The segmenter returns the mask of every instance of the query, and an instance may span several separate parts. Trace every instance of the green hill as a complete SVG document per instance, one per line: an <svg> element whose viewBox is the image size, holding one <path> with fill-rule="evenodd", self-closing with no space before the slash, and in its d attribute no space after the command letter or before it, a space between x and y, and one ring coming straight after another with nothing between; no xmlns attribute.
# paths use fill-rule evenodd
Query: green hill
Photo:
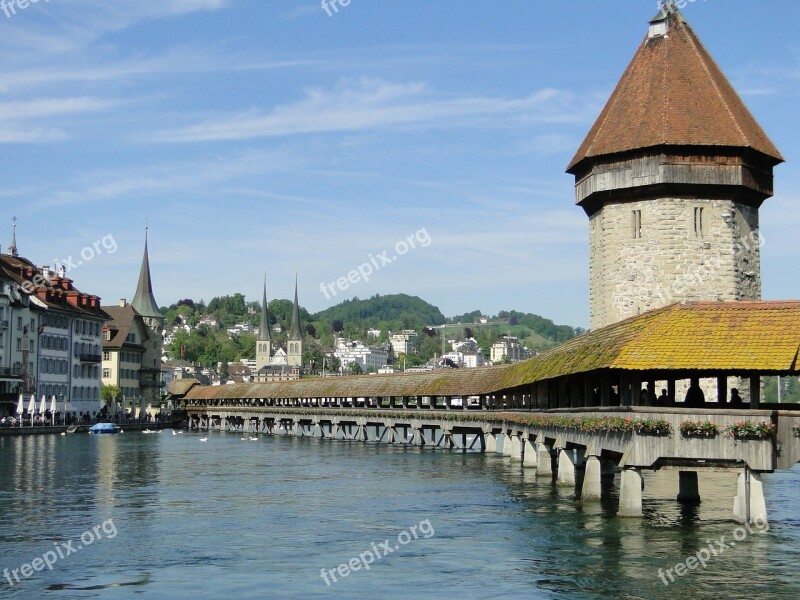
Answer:
<svg viewBox="0 0 800 600"><path fill-rule="evenodd" d="M445 323L446 319L438 308L417 297L403 294L381 296L377 295L365 300L354 298L319 312L311 317L312 321L330 324L338 320L345 324L350 323L357 323L359 328L366 329L373 327L378 327L383 323L391 325L398 329L420 329L428 325L439 325Z"/></svg>

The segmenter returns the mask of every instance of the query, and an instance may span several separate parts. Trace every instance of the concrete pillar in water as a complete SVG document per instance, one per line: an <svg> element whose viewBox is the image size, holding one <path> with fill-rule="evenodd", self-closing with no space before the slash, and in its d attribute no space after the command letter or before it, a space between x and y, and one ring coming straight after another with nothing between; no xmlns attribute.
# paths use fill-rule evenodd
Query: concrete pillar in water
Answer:
<svg viewBox="0 0 800 600"><path fill-rule="evenodd" d="M748 523L748 516L747 489L749 486L749 523L758 522L767 523L767 513L766 506L761 479L761 474L746 470L739 474L737 490L737 495L734 499L734 518L737 522L744 523Z"/></svg>
<svg viewBox="0 0 800 600"><path fill-rule="evenodd" d="M511 436L511 459L515 461L522 461L522 453L520 436Z"/></svg>
<svg viewBox="0 0 800 600"><path fill-rule="evenodd" d="M543 443L537 443L537 475L541 477L552 477L553 473L552 468L552 460L550 447Z"/></svg>
<svg viewBox="0 0 800 600"><path fill-rule="evenodd" d="M601 499L601 464L598 456L586 455L585 472L581 495L581 500L585 502L588 501L596 501Z"/></svg>
<svg viewBox="0 0 800 600"><path fill-rule="evenodd" d="M618 517L642 517L642 477L639 469L635 468L624 468L621 473L619 505Z"/></svg>
<svg viewBox="0 0 800 600"><path fill-rule="evenodd" d="M417 428L415 427L412 441L412 445L417 446L424 446L424 441L423 432L421 428Z"/></svg>
<svg viewBox="0 0 800 600"><path fill-rule="evenodd" d="M576 481L575 474L575 467L573 459L573 451L568 449L560 448L558 451L558 463L557 484L563 486L575 486Z"/></svg>
<svg viewBox="0 0 800 600"><path fill-rule="evenodd" d="M490 432L484 432L484 440L485 446L484 451L488 453L491 452L497 453L497 443L496 438L494 434Z"/></svg>
<svg viewBox="0 0 800 600"><path fill-rule="evenodd" d="M537 467L537 456L536 451L532 442L526 437L524 440L524 452L523 467Z"/></svg>
<svg viewBox="0 0 800 600"><path fill-rule="evenodd" d="M503 456L510 457L512 456L512 436L507 432L503 434L503 443L502 452Z"/></svg>
<svg viewBox="0 0 800 600"><path fill-rule="evenodd" d="M701 500L699 492L698 475L697 471L679 471L679 492L677 498L678 502L689 504L699 504Z"/></svg>

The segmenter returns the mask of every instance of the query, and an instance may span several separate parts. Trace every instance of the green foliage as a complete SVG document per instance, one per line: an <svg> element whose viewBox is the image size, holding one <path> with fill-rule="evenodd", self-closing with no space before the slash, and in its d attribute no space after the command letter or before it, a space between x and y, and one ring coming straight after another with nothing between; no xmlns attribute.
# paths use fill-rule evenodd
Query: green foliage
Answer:
<svg viewBox="0 0 800 600"><path fill-rule="evenodd" d="M113 399L121 399L122 395L120 388L118 386L111 384L107 385L102 383L101 394L101 398L104 402L104 404L109 405Z"/></svg>
<svg viewBox="0 0 800 600"><path fill-rule="evenodd" d="M781 387L781 403L800 403L800 380L795 376L780 377ZM778 403L778 377L764 377L764 388L763 401L766 403Z"/></svg>

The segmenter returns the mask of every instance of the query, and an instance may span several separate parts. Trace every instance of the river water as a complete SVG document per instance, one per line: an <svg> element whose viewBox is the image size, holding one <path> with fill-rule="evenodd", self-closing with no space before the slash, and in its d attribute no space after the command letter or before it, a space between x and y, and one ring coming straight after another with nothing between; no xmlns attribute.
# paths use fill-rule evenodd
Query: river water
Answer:
<svg viewBox="0 0 800 600"><path fill-rule="evenodd" d="M572 489L559 488L502 456L383 445L263 436L254 441L243 441L240 435L211 433L205 443L197 433L173 434L168 430L160 434L79 435L0 438L0 568L9 570L0 581L0 598L476 598L800 598L800 510L798 504L800 469L764 476L770 522L745 531L729 520L736 481L729 473L701 475L701 507L682 509L676 502L677 473L661 473L645 476L644 520L616 519L617 489L611 487L603 504L581 505Z"/></svg>

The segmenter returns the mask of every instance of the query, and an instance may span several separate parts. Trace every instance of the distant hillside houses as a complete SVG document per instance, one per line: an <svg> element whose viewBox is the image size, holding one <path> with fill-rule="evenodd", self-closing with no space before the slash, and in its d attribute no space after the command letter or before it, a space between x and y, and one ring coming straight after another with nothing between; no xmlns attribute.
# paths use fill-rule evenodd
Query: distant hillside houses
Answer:
<svg viewBox="0 0 800 600"><path fill-rule="evenodd" d="M375 372L387 365L389 356L387 348L376 346L369 346L360 341L353 341L337 338L335 344L334 355L340 362L343 369L347 369L353 363L357 364L362 372Z"/></svg>
<svg viewBox="0 0 800 600"><path fill-rule="evenodd" d="M525 360L531 357L532 353L525 347L520 342L518 338L510 335L504 334L491 348L490 356L492 363L498 363L506 360L509 362L517 362Z"/></svg>
<svg viewBox="0 0 800 600"><path fill-rule="evenodd" d="M418 335L417 331L413 330L403 330L402 332L390 335L389 342L395 354L408 354L412 351L413 345Z"/></svg>

